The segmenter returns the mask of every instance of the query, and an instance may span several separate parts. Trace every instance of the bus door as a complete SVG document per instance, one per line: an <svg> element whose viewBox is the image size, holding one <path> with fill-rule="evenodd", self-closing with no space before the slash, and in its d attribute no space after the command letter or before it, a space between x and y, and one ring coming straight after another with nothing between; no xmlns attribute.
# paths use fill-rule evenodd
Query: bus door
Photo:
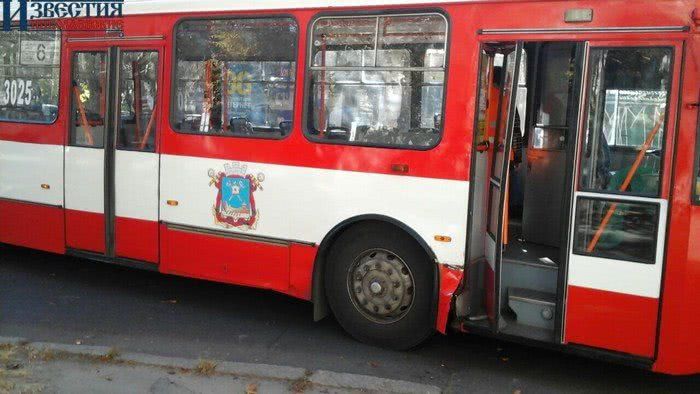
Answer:
<svg viewBox="0 0 700 394"><path fill-rule="evenodd" d="M111 259L117 258L158 263L158 199L159 157L157 152L158 136L159 89L160 85L162 45L145 45L125 41L123 46L107 46L102 42L81 42L70 46L70 89L71 113L65 157L66 245L71 252L98 255Z"/></svg>
<svg viewBox="0 0 700 394"><path fill-rule="evenodd" d="M504 43L498 46L494 46L496 53L494 57L499 59L501 73L498 77L500 86L496 128L492 155L490 159L491 169L489 179L487 233L485 240L485 253L487 264L485 276L486 299L485 304L486 315L492 323L497 316L499 303L496 284L500 264L504 232L500 230L504 227L504 207L506 195L505 191L508 187L508 175L509 167L507 163L510 156L515 118L515 110L522 51L522 43Z"/></svg>
<svg viewBox="0 0 700 394"><path fill-rule="evenodd" d="M564 41L530 41L522 44L508 43L488 43L482 56L493 54L493 62L481 61L494 77L481 81L481 87L493 91L485 105L478 104L488 124L495 123L493 147L483 151L492 151L487 192L473 180L473 213L471 246L477 241L474 235L485 234L484 265L476 249L470 252L469 288L474 289L466 315L469 326L489 329L495 333L549 342L559 342L562 304L559 300L560 268L564 266L568 243L566 233L570 199L573 148L576 137L576 122L583 50L583 43ZM478 152L474 162L475 171L484 171L489 168L479 164ZM488 204L488 213L485 219L478 204ZM498 111L490 111L497 105Z"/></svg>
<svg viewBox="0 0 700 394"><path fill-rule="evenodd" d="M654 358L669 200L673 134L681 54L681 47L678 43L646 40L634 46L628 42L592 42L587 51L587 64L581 120L579 126L579 142L569 246L565 321L563 341L567 343L595 347L648 358Z"/></svg>

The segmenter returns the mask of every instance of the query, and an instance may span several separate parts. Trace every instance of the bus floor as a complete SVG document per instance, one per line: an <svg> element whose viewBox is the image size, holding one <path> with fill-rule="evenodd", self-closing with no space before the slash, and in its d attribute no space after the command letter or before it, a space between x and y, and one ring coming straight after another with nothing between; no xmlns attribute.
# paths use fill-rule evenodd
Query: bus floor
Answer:
<svg viewBox="0 0 700 394"><path fill-rule="evenodd" d="M522 236L522 226L519 218L511 218L509 224L509 236L508 243L503 247L502 261L505 263L514 263L539 266L543 265L554 268L558 267L560 252L560 248L531 242L529 242Z"/></svg>

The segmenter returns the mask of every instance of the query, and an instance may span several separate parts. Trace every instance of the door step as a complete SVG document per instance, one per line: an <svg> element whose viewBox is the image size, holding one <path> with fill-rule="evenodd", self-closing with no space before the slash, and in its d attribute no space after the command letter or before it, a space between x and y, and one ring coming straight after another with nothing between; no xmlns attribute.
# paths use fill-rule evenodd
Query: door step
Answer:
<svg viewBox="0 0 700 394"><path fill-rule="evenodd" d="M556 295L552 293L523 288L511 287L508 290L508 305L516 315L518 324L542 328L550 330L554 328L554 318L556 306Z"/></svg>

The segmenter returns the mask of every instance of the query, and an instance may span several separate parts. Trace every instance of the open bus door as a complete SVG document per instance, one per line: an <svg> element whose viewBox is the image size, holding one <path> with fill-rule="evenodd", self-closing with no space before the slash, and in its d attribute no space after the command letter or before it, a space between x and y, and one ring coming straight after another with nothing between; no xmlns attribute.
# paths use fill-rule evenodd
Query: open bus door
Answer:
<svg viewBox="0 0 700 394"><path fill-rule="evenodd" d="M498 48L518 49L504 52L503 84L491 166L473 166L489 173L488 189L480 193L478 184L472 188L470 246L485 233L480 272L478 250L470 251L468 305L461 311L465 326L473 330L485 329L495 333L554 343L576 344L650 358L654 358L669 201L673 134L678 84L682 46L677 42L640 40L636 42L528 42L522 45L499 43ZM510 163L517 109L514 84L522 72L527 72L527 107L524 131L522 205L516 208L514 187L516 163ZM486 216L475 209L481 199L489 206ZM526 68L518 64L522 47Z"/></svg>
<svg viewBox="0 0 700 394"><path fill-rule="evenodd" d="M472 184L470 213L471 223L469 246L469 283L466 294L467 306L457 305L472 323L480 325L495 326L498 312L496 294L499 261L500 262L503 238L504 215L505 189L507 189L508 169L507 163L510 156L512 135L515 121L515 113L522 49L522 43L508 42L483 44L481 56L479 113L475 135L476 152L473 158Z"/></svg>

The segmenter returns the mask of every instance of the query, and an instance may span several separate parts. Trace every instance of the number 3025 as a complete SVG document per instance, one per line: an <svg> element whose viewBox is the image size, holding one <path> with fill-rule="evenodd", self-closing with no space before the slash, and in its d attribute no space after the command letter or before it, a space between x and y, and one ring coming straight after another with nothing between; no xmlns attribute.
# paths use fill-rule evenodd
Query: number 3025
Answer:
<svg viewBox="0 0 700 394"><path fill-rule="evenodd" d="M5 105L18 106L26 106L31 104L32 98L32 81L26 81L22 79L14 79L12 80L5 80L3 84L4 90L4 96Z"/></svg>

